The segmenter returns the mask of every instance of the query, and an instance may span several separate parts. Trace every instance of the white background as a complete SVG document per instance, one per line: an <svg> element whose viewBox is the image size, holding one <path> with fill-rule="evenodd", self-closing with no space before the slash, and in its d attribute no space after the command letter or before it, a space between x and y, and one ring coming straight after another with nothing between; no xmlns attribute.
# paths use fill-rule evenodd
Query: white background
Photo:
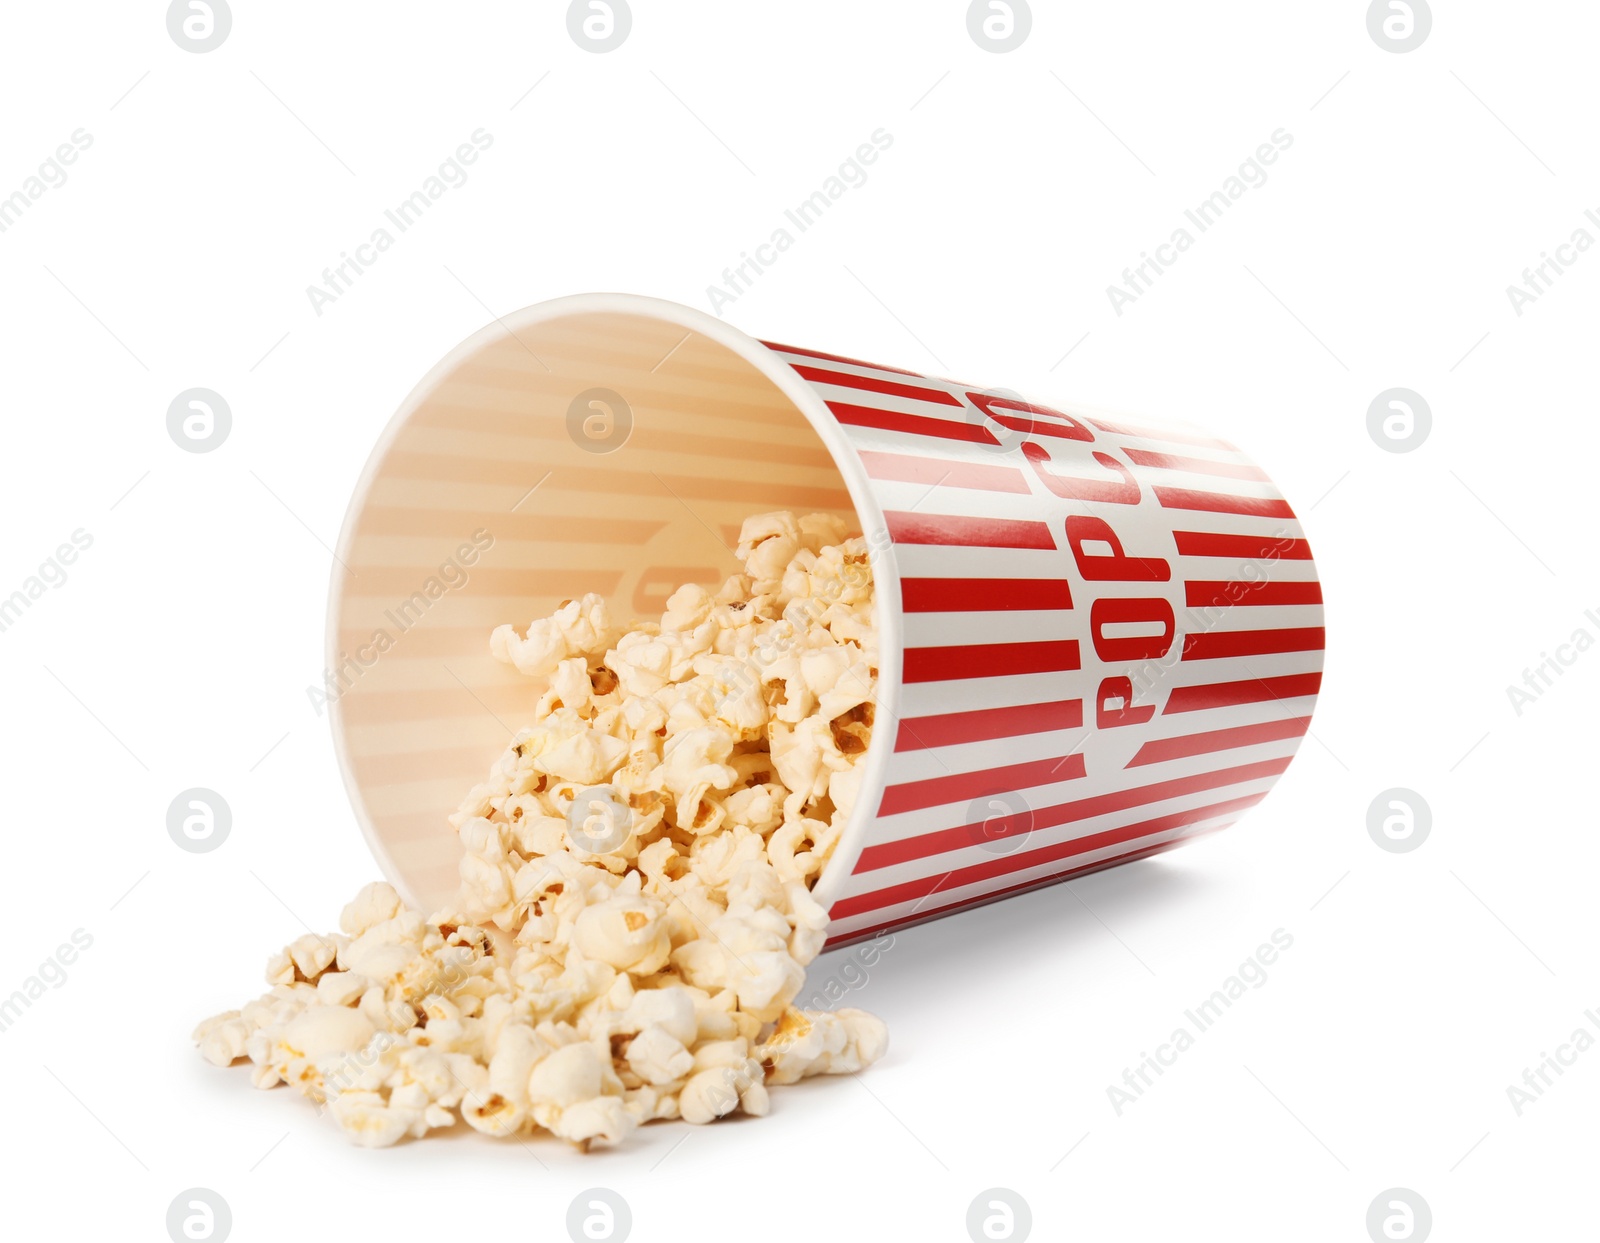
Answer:
<svg viewBox="0 0 1600 1243"><path fill-rule="evenodd" d="M1364 1L1036 5L1031 36L1005 55L975 45L961 3L635 3L632 34L616 52L586 53L567 35L564 4L245 3L219 50L190 54L168 38L163 3L8 5L0 48L0 195L10 194L80 126L94 143L0 238L0 327L7 397L0 471L0 597L18 588L79 527L94 544L0 639L8 837L0 996L19 986L77 928L95 939L67 976L1 1035L8 1087L7 1235L164 1237L167 1205L185 1187L213 1188L232 1206L234 1237L560 1237L573 1195L603 1185L631 1204L634 1238L965 1238L968 1203L996 1185L1027 1199L1035 1238L1365 1239L1368 1204L1391 1186L1425 1197L1438 1239L1566 1238L1590 1232L1600 1051L1588 1052L1518 1117L1505 1091L1600 1009L1595 943L1594 695L1600 654L1587 653L1519 717L1505 690L1600 610L1592 547L1597 252L1517 316L1505 288L1600 210L1594 5L1436 3L1431 36L1409 55L1382 51L1367 34ZM708 307L706 289L882 126L893 148L724 315L755 334L1073 402L1190 419L1242 445L1271 473L1306 521L1329 600L1328 676L1311 737L1277 790L1237 828L1191 848L901 934L853 1000L888 1019L894 1047L870 1074L778 1091L771 1118L698 1129L661 1124L603 1155L459 1134L374 1153L351 1147L298 1097L204 1065L187 1042L195 1020L256 995L265 954L311 927L324 931L374 869L350 817L327 734L304 689L319 681L329 550L367 450L400 398L450 347L497 315L559 294L616 288ZM305 290L481 126L494 140L469 176L319 317ZM1105 1092L1278 927L1294 948L1135 1104L1116 1114ZM1105 291L1281 126L1294 144L1229 213L1119 317ZM232 835L214 854L184 854L166 835L167 804L192 785L219 790L234 810ZM226 397L234 428L214 453L183 453L166 434L168 402L195 385ZM1434 429L1414 453L1383 452L1365 429L1368 403L1394 385L1426 397ZM1411 854L1380 851L1366 831L1368 803L1398 785L1432 805L1432 835Z"/></svg>

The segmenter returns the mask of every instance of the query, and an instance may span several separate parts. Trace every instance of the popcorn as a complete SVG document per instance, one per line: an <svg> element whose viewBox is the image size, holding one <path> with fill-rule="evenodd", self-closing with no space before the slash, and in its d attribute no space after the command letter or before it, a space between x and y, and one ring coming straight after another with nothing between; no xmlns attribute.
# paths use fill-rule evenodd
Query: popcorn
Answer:
<svg viewBox="0 0 1600 1243"><path fill-rule="evenodd" d="M699 1071L684 1083L679 1098L680 1115L685 1121L696 1124L704 1124L731 1113L739 1104L739 1094L732 1077L724 1068Z"/></svg>
<svg viewBox="0 0 1600 1243"><path fill-rule="evenodd" d="M757 1055L766 1069L766 1081L778 1085L793 1083L804 1077L821 1073L853 1073L881 1057L887 1046L887 1029L880 1019L854 1008L833 1012L787 1011L767 1041L757 1049Z"/></svg>
<svg viewBox="0 0 1600 1243"><path fill-rule="evenodd" d="M519 637L512 626L502 625L492 632L490 642L491 652L496 659L515 666L521 672L534 676L547 676L555 671L560 662L572 656L607 647L614 633L606 601L598 594L588 593L579 601L568 601L550 618L536 621L529 627L525 637Z"/></svg>
<svg viewBox="0 0 1600 1243"><path fill-rule="evenodd" d="M647 1026L628 1042L626 1056L627 1064L645 1083L658 1086L670 1084L687 1076L695 1064L695 1055L691 1053L683 1042L658 1026Z"/></svg>
<svg viewBox="0 0 1600 1243"><path fill-rule="evenodd" d="M204 1022L196 1029L195 1038L203 1057L217 1066L225 1066L245 1054L248 1039L252 1030L250 1024L240 1017L239 1011L228 1011Z"/></svg>
<svg viewBox="0 0 1600 1243"><path fill-rule="evenodd" d="M607 901L588 907L577 916L572 929L572 944L586 956L601 961L620 971L643 977L654 975L664 966L672 950L670 933L662 921L663 907L658 901L641 896Z"/></svg>
<svg viewBox="0 0 1600 1243"><path fill-rule="evenodd" d="M810 895L854 808L872 735L877 648L866 544L834 516L771 513L746 520L737 550L744 568L714 591L692 583L672 593L659 621L617 626L604 599L591 593L527 627L498 626L489 638L492 655L542 683L528 721L451 818L462 848L459 891L448 908L424 919L383 882L367 885L341 913L339 935L299 937L267 963L267 994L201 1024L193 1034L203 1056L218 1066L248 1057L256 1086L290 1083L328 1112L355 1143L383 1147L460 1121L492 1137L547 1131L581 1148L622 1143L638 1125L667 1118L703 1124L736 1112L762 1117L771 1109L768 1088L817 1074L858 1072L886 1052L887 1028L864 1011L806 1012L791 1005L826 938L827 911Z"/></svg>

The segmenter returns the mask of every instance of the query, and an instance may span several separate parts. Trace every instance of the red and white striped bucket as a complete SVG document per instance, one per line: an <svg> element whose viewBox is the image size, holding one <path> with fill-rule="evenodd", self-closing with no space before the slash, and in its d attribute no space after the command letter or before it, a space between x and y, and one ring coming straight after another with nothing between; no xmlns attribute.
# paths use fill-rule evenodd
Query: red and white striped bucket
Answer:
<svg viewBox="0 0 1600 1243"><path fill-rule="evenodd" d="M1296 518L1270 480L1232 445L1202 433L1042 407L1008 393L755 339L700 311L635 295L593 294L550 301L503 318L462 343L420 383L386 429L357 486L339 543L330 603L328 677L335 742L356 814L384 871L413 905L433 910L456 888L458 845L446 818L522 724L538 695L525 678L489 658L487 635L496 624L525 624L588 590L607 594L621 618L655 615L680 582L718 583L738 567L730 552L746 515L773 509L840 512L867 534L876 582L881 664L875 729L856 811L815 891L833 915L833 945L1151 854L1228 825L1267 794L1305 736L1319 687L1324 638L1320 583Z"/></svg>

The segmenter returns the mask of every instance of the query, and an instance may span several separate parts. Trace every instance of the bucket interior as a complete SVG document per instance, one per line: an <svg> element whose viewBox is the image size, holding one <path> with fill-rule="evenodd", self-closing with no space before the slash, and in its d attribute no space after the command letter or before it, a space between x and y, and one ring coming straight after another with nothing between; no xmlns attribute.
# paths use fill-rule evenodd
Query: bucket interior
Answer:
<svg viewBox="0 0 1600 1243"><path fill-rule="evenodd" d="M430 913L456 892L459 849L447 817L530 716L544 685L491 659L488 633L503 622L519 628L589 591L604 594L618 620L658 619L669 593L686 581L716 585L740 568L733 551L744 517L771 509L836 512L860 530L855 507L834 458L803 412L739 350L663 316L596 309L487 330L456 352L410 397L369 464L346 522L330 607L329 664L335 737L357 814L382 867L409 902Z"/></svg>

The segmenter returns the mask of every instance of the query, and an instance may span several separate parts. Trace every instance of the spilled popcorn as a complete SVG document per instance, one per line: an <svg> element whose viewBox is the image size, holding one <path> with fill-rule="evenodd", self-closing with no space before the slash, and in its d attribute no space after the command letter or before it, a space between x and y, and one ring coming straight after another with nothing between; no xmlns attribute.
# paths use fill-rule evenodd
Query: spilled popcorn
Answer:
<svg viewBox="0 0 1600 1243"><path fill-rule="evenodd" d="M803 1011L790 1006L826 937L827 914L810 893L849 819L872 729L877 660L872 581L865 544L833 516L771 513L746 520L737 552L744 568L713 594L691 583L673 593L660 622L618 626L599 595L568 602L521 633L502 625L489 638L495 658L548 685L524 727L451 819L464 850L454 906L428 919L406 908L388 884L369 884L342 912L339 934L301 937L268 962L268 994L199 1025L194 1036L204 1057L220 1066L248 1056L259 1088L287 1082L326 1109L357 1143L381 1147L457 1121L496 1137L546 1130L578 1146L619 1143L643 1122L675 1118L701 1124L734 1112L768 1113L768 1086L865 1068L887 1049L884 1023L861 1010Z"/></svg>

